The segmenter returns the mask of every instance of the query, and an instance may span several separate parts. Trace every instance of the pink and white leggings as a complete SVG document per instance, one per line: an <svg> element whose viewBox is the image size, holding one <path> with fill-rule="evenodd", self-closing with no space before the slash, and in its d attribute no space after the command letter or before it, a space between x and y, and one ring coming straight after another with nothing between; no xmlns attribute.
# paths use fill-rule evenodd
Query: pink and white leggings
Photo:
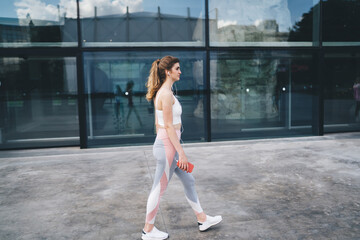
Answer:
<svg viewBox="0 0 360 240"><path fill-rule="evenodd" d="M178 159L178 155L167 134L165 129L159 128L156 139L153 146L153 153L157 161L156 170L155 172L153 185L147 202L146 217L146 223L154 224L156 216L159 206L161 196L163 195L174 172L180 179L184 187L186 198L188 202L196 214L203 212L197 194L195 190L195 180L191 173L186 172L177 167L176 159ZM176 131L179 138L179 140L181 135L180 131Z"/></svg>

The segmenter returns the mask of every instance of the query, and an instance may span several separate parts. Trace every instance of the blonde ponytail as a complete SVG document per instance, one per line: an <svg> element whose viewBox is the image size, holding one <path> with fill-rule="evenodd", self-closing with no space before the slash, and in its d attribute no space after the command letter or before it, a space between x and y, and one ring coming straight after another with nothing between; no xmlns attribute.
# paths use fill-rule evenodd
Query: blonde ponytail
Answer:
<svg viewBox="0 0 360 240"><path fill-rule="evenodd" d="M156 59L152 64L152 67L151 67L147 83L146 84L147 89L148 87L148 91L146 95L146 99L149 101L151 101L155 96L157 91L158 91L162 84L160 82L159 71L159 67L160 59Z"/></svg>
<svg viewBox="0 0 360 240"><path fill-rule="evenodd" d="M153 62L150 70L148 80L146 84L146 86L148 89L146 96L146 100L151 101L155 97L157 92L165 81L166 79L166 75L165 70L171 70L174 64L179 62L179 59L175 57L170 56L166 56L161 59L158 59Z"/></svg>

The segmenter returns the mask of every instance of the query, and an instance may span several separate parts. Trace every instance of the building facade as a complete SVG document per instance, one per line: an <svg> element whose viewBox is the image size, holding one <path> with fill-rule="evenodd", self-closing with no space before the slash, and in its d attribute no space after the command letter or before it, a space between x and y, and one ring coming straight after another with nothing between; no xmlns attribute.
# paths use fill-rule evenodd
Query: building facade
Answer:
<svg viewBox="0 0 360 240"><path fill-rule="evenodd" d="M83 148L97 146L146 144L154 141L154 106L145 100L147 76L153 61L168 54L179 57L182 71L181 80L174 85L174 93L178 96L183 108L184 142L193 142L278 137L321 135L334 132L360 131L360 1L346 0L244 0L154 1L150 0L128 1L58 0L57 4L48 0L4 0L0 17L0 149L70 146L78 145Z"/></svg>

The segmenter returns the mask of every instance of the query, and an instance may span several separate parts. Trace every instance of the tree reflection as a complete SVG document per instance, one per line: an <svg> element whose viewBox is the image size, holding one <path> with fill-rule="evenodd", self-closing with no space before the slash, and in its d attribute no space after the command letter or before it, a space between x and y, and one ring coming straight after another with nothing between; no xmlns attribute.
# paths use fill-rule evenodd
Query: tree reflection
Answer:
<svg viewBox="0 0 360 240"><path fill-rule="evenodd" d="M344 41L349 41L351 42L360 41L360 1L340 0L328 0L322 2L322 10L323 14L322 21L322 31L323 41L333 42ZM296 22L296 23L291 30L289 36L289 41L310 41L313 33L312 29L318 29L313 27L314 23L316 23L315 16L317 16L319 9L319 4L317 4L308 12L303 14L301 21ZM316 36L313 36L314 39Z"/></svg>

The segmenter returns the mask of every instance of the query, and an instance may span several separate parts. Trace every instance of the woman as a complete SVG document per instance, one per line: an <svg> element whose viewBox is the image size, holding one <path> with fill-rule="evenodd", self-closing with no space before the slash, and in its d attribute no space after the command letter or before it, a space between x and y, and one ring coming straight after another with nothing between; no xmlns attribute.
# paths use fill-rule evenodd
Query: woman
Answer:
<svg viewBox="0 0 360 240"><path fill-rule="evenodd" d="M157 132L157 136L154 143L153 152L157 160L156 171L154 177L154 182L147 203L145 227L142 232L142 239L147 240L164 239L168 238L168 234L157 229L154 225L155 219L159 206L160 198L166 189L169 182L174 172L179 177L184 187L186 198L196 215L200 231L204 231L217 224L222 220L221 216L217 216L213 217L206 215L202 209L195 189L194 178L191 173L187 173L188 167L188 160L180 143L181 131L181 118L182 108L179 102L172 92L172 86L175 82L180 80L181 70L180 71L179 59L171 56L166 56L153 62L148 79L147 85L148 91L146 97L148 101L154 100L155 114L155 121ZM177 160L179 163L179 168L177 165Z"/></svg>

